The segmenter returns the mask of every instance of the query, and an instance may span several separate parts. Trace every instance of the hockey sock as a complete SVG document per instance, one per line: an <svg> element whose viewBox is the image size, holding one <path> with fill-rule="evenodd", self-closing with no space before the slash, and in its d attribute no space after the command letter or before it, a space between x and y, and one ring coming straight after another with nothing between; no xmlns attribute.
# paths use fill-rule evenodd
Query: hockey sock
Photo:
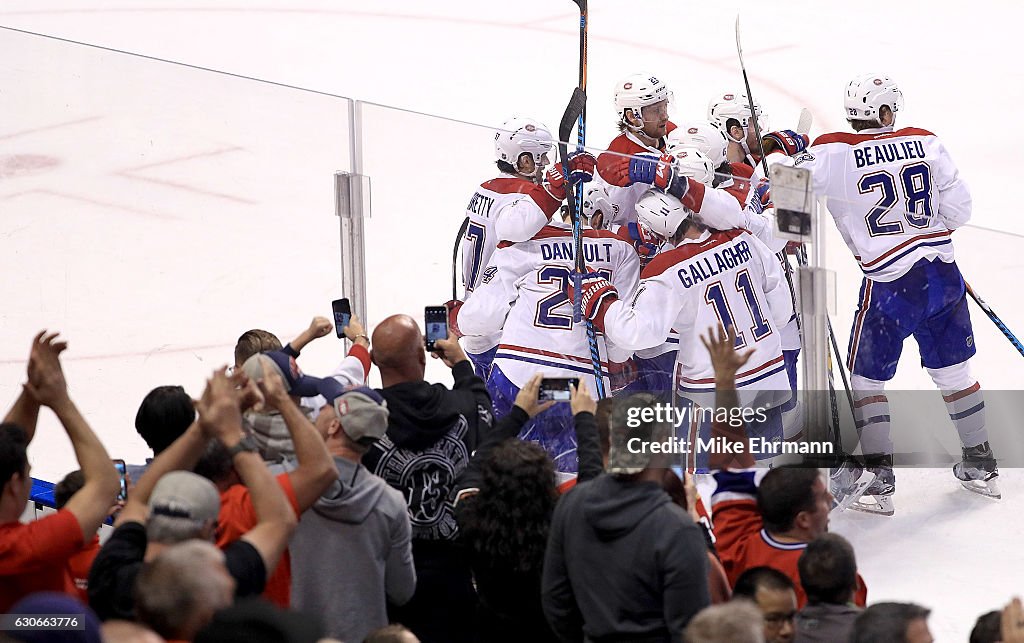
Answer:
<svg viewBox="0 0 1024 643"><path fill-rule="evenodd" d="M858 375L852 375L851 382L854 400L854 415L863 453L888 454L893 453L893 445L890 434L890 424L889 403L884 391L885 382L866 378Z"/></svg>
<svg viewBox="0 0 1024 643"><path fill-rule="evenodd" d="M941 392L949 415L960 437L963 447L973 447L988 441L988 433L985 427L985 405L979 383L971 377L967 361L956 365L937 369L926 369Z"/></svg>

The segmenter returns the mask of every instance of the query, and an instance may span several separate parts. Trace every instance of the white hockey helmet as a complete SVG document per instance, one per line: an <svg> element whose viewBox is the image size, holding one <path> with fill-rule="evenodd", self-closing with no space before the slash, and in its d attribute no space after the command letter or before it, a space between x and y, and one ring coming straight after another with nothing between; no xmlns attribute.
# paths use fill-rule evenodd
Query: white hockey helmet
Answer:
<svg viewBox="0 0 1024 643"><path fill-rule="evenodd" d="M674 170L682 174L708 186L712 185L715 175L715 166L710 159L695 147L678 146L670 152L675 158L673 165Z"/></svg>
<svg viewBox="0 0 1024 643"><path fill-rule="evenodd" d="M621 123L627 123L626 114L631 111L637 119L642 119L641 108L665 101L672 101L673 95L666 84L652 75L640 73L636 73L625 77L616 85L614 96L615 107Z"/></svg>
<svg viewBox="0 0 1024 643"><path fill-rule="evenodd" d="M692 213L683 206L679 199L660 190L650 189L640 198L635 207L639 224L659 238L667 240L671 238L685 219Z"/></svg>
<svg viewBox="0 0 1024 643"><path fill-rule="evenodd" d="M593 216L599 212L602 214L602 221L603 227L607 227L618 214L618 206L612 203L605 187L595 182L591 182L584 187L583 200L583 207L582 211L584 219L589 224L593 220Z"/></svg>
<svg viewBox="0 0 1024 643"><path fill-rule="evenodd" d="M708 104L708 120L716 123L723 132L734 142L740 143L743 141L732 138L725 123L731 118L737 119L746 134L750 134L748 129L752 113L746 92L723 92L710 100ZM770 131L767 123L767 119L760 104L754 101L754 112L757 116L758 126L762 134Z"/></svg>
<svg viewBox="0 0 1024 643"><path fill-rule="evenodd" d="M724 132L717 124L710 121L690 121L681 124L668 134L666 141L668 153L673 154L675 149L681 147L695 147L709 159L716 168L726 162L726 157L728 141Z"/></svg>
<svg viewBox="0 0 1024 643"><path fill-rule="evenodd" d="M894 81L886 75L870 73L861 75L850 81L846 88L844 104L847 121L864 120L881 122L879 113L882 106L888 106L894 114L903 107L903 97L902 93Z"/></svg>
<svg viewBox="0 0 1024 643"><path fill-rule="evenodd" d="M553 150L555 142L548 128L538 120L524 117L513 117L502 125L495 133L495 156L497 160L506 162L518 169L518 160L523 153L531 154L535 164L539 167L546 165L541 156L549 153Z"/></svg>

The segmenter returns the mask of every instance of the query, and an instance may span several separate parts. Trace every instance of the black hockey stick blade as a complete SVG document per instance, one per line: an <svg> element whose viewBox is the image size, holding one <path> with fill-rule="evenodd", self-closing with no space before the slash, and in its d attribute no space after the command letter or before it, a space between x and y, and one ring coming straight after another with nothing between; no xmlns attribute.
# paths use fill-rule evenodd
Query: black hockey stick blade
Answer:
<svg viewBox="0 0 1024 643"><path fill-rule="evenodd" d="M460 227L456 237L453 250L452 265L452 300L458 300L457 285L457 273L459 257L459 250L462 238L466 231L470 222L470 217L466 216Z"/></svg>
<svg viewBox="0 0 1024 643"><path fill-rule="evenodd" d="M560 121L558 133L559 135L559 144L560 158L564 159L567 153L566 147L573 128L576 124L586 105L586 93L581 87L575 87L565 111Z"/></svg>
<svg viewBox="0 0 1024 643"><path fill-rule="evenodd" d="M573 0L575 4L579 7L581 13L586 15L587 11L587 0Z"/></svg>

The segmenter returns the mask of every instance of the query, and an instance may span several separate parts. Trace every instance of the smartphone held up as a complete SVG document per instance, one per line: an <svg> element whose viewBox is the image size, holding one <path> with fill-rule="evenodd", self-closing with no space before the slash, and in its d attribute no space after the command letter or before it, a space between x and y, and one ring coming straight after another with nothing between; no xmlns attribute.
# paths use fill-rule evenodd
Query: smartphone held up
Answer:
<svg viewBox="0 0 1024 643"><path fill-rule="evenodd" d="M338 339L345 336L344 332L351 320L351 310L348 298L343 298L332 301L332 307L335 327Z"/></svg>
<svg viewBox="0 0 1024 643"><path fill-rule="evenodd" d="M426 306L424 317L426 351L431 352L436 350L435 345L435 341L439 339L447 339L448 335L447 312L444 306Z"/></svg>

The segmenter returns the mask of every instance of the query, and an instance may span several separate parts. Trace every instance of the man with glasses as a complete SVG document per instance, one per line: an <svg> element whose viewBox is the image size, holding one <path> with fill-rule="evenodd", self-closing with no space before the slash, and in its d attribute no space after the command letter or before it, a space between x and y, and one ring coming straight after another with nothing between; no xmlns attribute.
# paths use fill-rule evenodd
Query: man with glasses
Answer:
<svg viewBox="0 0 1024 643"><path fill-rule="evenodd" d="M766 643L788 643L794 640L796 630L794 621L797 611L797 600L794 583L783 573L770 567L761 566L748 569L737 579L732 600L743 599L752 601L760 610L764 619L764 635Z"/></svg>

